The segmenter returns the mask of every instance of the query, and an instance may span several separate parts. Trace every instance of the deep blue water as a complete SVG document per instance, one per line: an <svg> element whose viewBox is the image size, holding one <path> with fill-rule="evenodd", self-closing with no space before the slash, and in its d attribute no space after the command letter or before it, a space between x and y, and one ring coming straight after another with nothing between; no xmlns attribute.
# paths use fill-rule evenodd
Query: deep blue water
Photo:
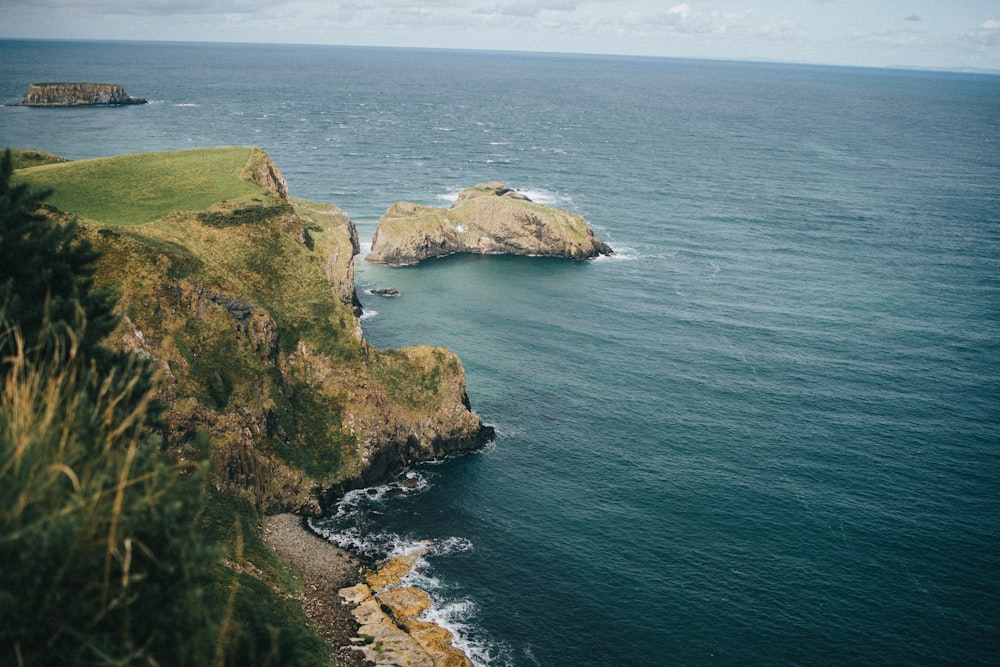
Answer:
<svg viewBox="0 0 1000 667"><path fill-rule="evenodd" d="M41 149L76 159L121 153L227 144L261 145L281 166L294 196L336 203L349 212L368 241L380 214L395 200L444 205L460 188L495 179L585 216L619 255L588 263L505 257L452 257L404 269L358 265L366 335L376 345L444 344L460 353L473 407L500 432L495 446L480 454L413 469L418 489L354 494L328 528L337 539L380 551L436 539L417 576L478 663L496 665L804 664L997 664L1000 651L1000 76L631 58L316 47L0 41L0 102L17 102L31 81L106 80L154 102L121 109L0 109L0 145ZM387 300L363 292L373 287L397 287L403 296Z"/></svg>

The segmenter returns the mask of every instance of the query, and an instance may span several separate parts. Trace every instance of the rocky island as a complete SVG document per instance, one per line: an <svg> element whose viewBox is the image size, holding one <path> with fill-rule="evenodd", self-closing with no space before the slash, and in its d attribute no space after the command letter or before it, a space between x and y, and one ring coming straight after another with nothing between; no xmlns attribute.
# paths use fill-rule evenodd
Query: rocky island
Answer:
<svg viewBox="0 0 1000 667"><path fill-rule="evenodd" d="M566 258L579 260L614 254L610 246L596 239L590 226L584 218L574 213L533 202L526 196L499 183L492 182L477 185L461 192L450 208L429 207L407 202L394 203L380 219L366 262L396 265L414 264L427 259L455 253L490 254L509 254Z"/></svg>
<svg viewBox="0 0 1000 667"><path fill-rule="evenodd" d="M22 102L22 106L47 107L74 106L114 106L146 104L146 99L127 95L122 86L114 84L92 83L38 83L30 84Z"/></svg>

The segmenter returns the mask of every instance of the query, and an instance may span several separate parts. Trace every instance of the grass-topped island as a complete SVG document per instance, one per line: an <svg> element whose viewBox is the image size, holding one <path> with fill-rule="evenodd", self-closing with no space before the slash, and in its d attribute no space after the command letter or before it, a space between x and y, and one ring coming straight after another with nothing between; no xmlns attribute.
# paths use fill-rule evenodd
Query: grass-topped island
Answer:
<svg viewBox="0 0 1000 667"><path fill-rule="evenodd" d="M70 481L53 497L34 487L6 463L0 470L3 506L36 508L32 524L23 512L6 510L0 547L0 598L18 600L0 620L13 625L0 633L0 662L45 664L67 640L99 660L169 664L259 664L270 654L273 664L335 664L330 644L303 637L302 583L284 561L263 545L261 525L265 515L317 515L329 510L343 491L390 479L409 463L480 448L493 432L470 410L462 364L448 349L425 346L384 351L370 346L362 334L353 282L353 259L359 249L355 225L337 206L292 198L278 168L260 148L224 147L71 161L32 151L15 152L1 191L5 208L0 239L25 245L0 273L3 356L23 361L6 366L0 425L22 424L1 432L4 455L20 456ZM134 636L99 635L104 617L129 620L129 604L155 595L142 585L166 567L180 586L198 586L202 636L187 630L168 641L169 618L133 623ZM82 303L52 335L67 342L20 346L18 308L50 302L17 294L53 261L78 271L64 298ZM131 374L149 380L147 398L114 402L85 438L70 419L52 418L45 410L82 392L88 405L111 399L100 383ZM76 354L76 341L88 340L98 321L103 323L93 358L117 360L100 379L85 374L101 365L78 364L89 381L61 379L49 397L41 396L45 382L27 382L33 367L42 379L56 372L47 353ZM105 596L80 593L94 613L77 621L32 582L69 556L81 568L60 573L69 588L90 581L109 581ZM141 538L142 530L126 518L158 514L162 530L181 530L205 558L175 563ZM64 542L87 553L53 553L20 566L31 574L8 581L11 554L49 549L31 528L48 522L66 534ZM109 471L86 477L94 438L103 451L137 454L104 456ZM48 450L34 442L52 428L84 453L70 457L71 445ZM57 239L42 259L30 255L50 238ZM97 549L98 572L87 571L89 548ZM40 639L56 620L70 629ZM63 252L82 252L81 261L58 262ZM160 588L161 605L183 604ZM213 648L206 652L195 645L206 632ZM36 639L24 639L32 622Z"/></svg>

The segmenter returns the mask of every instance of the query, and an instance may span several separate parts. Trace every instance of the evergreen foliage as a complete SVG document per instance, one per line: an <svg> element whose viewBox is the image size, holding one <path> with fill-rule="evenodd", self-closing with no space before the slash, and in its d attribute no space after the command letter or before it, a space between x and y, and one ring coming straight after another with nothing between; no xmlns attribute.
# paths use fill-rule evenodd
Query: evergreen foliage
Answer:
<svg viewBox="0 0 1000 667"><path fill-rule="evenodd" d="M81 357L95 361L99 374L108 375L125 360L100 345L118 323L119 317L113 312L115 302L111 293L94 288L95 264L99 256L86 239L78 238L76 224L55 225L39 212L50 191L34 190L24 183L12 184L13 159L8 149L0 159L0 310L9 322L17 323L23 343L28 349L69 350L65 337L70 330L77 332L76 351ZM0 358L11 352L10 348L0 348Z"/></svg>

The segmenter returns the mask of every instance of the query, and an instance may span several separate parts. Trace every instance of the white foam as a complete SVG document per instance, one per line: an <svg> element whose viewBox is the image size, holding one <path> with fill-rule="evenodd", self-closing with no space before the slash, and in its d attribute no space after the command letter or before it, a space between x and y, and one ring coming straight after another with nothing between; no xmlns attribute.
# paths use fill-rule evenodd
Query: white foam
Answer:
<svg viewBox="0 0 1000 667"><path fill-rule="evenodd" d="M429 488L434 474L421 470L408 470L388 484L347 492L338 504L333 523L337 528L321 528L311 519L310 527L329 541L343 548L372 557L387 559L400 555L419 554L410 570L402 579L402 585L420 588L431 596L432 606L422 615L421 620L435 623L452 633L454 646L465 653L476 667L510 664L507 648L491 639L475 624L477 609L474 602L454 594L454 588L434 574L432 563L435 558L465 553L474 549L474 544L467 538L455 536L434 540L406 538L397 534L385 532L372 532L368 518L380 512L395 496L420 493Z"/></svg>
<svg viewBox="0 0 1000 667"><path fill-rule="evenodd" d="M476 607L472 600L464 599L445 601L437 599L432 596L433 606L423 613L420 620L434 623L450 632L453 638L452 644L466 655L476 667L483 667L494 664L494 656L490 646L485 642L474 639L475 630L469 621L475 617Z"/></svg>
<svg viewBox="0 0 1000 667"><path fill-rule="evenodd" d="M176 107L196 107L200 106L200 104L194 103L178 103L173 105Z"/></svg>
<svg viewBox="0 0 1000 667"><path fill-rule="evenodd" d="M641 256L636 249L625 246L620 246L609 242L614 251L615 255L602 255L594 258L593 261L632 261L641 259Z"/></svg>
<svg viewBox="0 0 1000 667"><path fill-rule="evenodd" d="M373 309L366 309L362 308L362 313L358 319L361 321L366 321L372 319L378 315L378 311Z"/></svg>
<svg viewBox="0 0 1000 667"><path fill-rule="evenodd" d="M564 207L573 203L571 196L544 189L517 189L518 192L526 196L534 202L549 206L557 206Z"/></svg>
<svg viewBox="0 0 1000 667"><path fill-rule="evenodd" d="M466 538L458 537L449 537L442 540L438 540L433 543L433 554L442 556L472 551L474 548L472 541Z"/></svg>

